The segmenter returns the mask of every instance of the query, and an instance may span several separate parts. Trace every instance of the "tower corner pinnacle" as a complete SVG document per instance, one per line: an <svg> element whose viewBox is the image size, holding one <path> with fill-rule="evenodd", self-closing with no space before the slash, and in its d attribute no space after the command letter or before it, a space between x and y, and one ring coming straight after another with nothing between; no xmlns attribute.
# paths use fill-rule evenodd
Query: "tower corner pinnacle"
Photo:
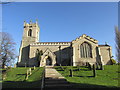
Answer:
<svg viewBox="0 0 120 90"><path fill-rule="evenodd" d="M24 27L26 25L26 21L24 21Z"/></svg>
<svg viewBox="0 0 120 90"><path fill-rule="evenodd" d="M30 24L32 24L32 20L30 20Z"/></svg>

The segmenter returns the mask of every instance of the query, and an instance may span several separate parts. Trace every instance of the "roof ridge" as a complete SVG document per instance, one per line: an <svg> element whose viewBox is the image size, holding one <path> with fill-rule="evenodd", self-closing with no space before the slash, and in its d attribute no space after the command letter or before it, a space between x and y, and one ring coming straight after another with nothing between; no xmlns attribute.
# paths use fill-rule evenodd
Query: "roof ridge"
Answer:
<svg viewBox="0 0 120 90"><path fill-rule="evenodd" d="M74 40L72 40L72 42L76 41L82 38L88 39L89 40L95 43L97 43L99 42L95 39L85 34L82 34L82 35L78 37Z"/></svg>

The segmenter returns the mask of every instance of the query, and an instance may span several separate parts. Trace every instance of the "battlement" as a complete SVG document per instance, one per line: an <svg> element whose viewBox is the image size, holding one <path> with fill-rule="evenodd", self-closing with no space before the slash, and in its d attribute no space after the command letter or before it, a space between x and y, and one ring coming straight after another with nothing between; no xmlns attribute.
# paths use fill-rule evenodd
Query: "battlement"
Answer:
<svg viewBox="0 0 120 90"><path fill-rule="evenodd" d="M28 24L25 20L24 22L24 28L29 27L29 28L36 27L38 26L39 28L38 24L38 22L37 20L34 24L31 20Z"/></svg>
<svg viewBox="0 0 120 90"><path fill-rule="evenodd" d="M29 45L56 45L60 46L61 45L65 45L70 46L71 44L71 42L35 42L37 43L33 43Z"/></svg>

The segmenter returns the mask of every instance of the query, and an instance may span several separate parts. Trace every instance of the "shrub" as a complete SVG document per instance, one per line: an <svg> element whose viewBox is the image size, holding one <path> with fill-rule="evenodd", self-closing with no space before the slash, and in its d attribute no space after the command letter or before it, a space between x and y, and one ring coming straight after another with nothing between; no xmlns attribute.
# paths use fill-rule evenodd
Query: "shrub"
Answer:
<svg viewBox="0 0 120 90"><path fill-rule="evenodd" d="M7 69L8 70L12 68L11 66L8 66Z"/></svg>
<svg viewBox="0 0 120 90"><path fill-rule="evenodd" d="M111 58L112 65L116 64L116 60L112 59Z"/></svg>

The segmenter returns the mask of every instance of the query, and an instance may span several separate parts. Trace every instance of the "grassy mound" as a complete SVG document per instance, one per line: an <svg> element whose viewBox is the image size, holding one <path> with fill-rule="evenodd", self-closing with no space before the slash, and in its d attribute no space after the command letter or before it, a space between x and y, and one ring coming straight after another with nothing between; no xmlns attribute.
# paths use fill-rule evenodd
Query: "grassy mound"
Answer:
<svg viewBox="0 0 120 90"><path fill-rule="evenodd" d="M40 88L41 84L41 78L43 70L44 69L40 67L36 67L36 69L34 70L32 70L32 74L29 76L27 80L25 80L27 70L30 68L26 67L28 68L21 67L17 67L19 68L12 68L8 70L7 71L6 75L6 79L2 81L2 87L5 88Z"/></svg>
<svg viewBox="0 0 120 90"><path fill-rule="evenodd" d="M62 68L58 66L58 68L56 65L55 69L59 71L67 80L68 81L71 83L73 83L77 86L75 87L87 88L91 88L89 87L94 88L98 87L100 88L109 87L107 88L111 87L109 88L114 87L118 87L118 80L120 80L118 77L119 72L118 69L118 65L106 65L105 67L104 65L104 70L96 70L96 75L98 76L94 77L93 76L93 71L88 69L86 66L81 66L80 69L80 71L78 67L72 66L63 66ZM68 76L70 75L70 71L68 70L72 69L73 71L73 77Z"/></svg>

